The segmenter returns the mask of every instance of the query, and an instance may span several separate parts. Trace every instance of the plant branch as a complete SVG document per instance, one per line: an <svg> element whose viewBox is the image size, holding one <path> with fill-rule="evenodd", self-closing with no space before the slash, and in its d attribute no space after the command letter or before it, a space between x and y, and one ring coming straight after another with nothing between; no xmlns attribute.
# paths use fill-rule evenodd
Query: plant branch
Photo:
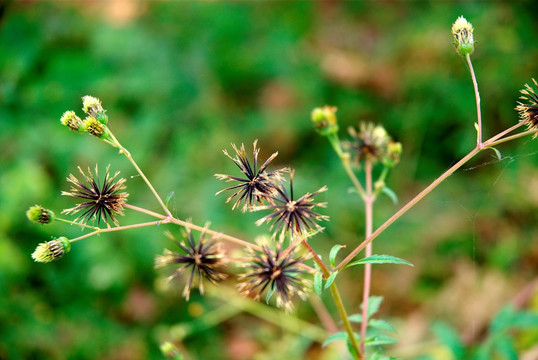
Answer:
<svg viewBox="0 0 538 360"><path fill-rule="evenodd" d="M149 222L130 225L114 227L111 228L101 229L91 232L76 238L70 240L70 242L75 242L83 239L86 238L103 233L113 232L120 231L137 228L159 225L163 222L161 221L152 221L154 222Z"/></svg>
<svg viewBox="0 0 538 360"><path fill-rule="evenodd" d="M336 285L334 281L330 287L332 296L338 311L340 317L343 322L345 329L349 339L350 346L352 347L359 358L362 358L362 354L358 344L346 311L339 292Z"/></svg>

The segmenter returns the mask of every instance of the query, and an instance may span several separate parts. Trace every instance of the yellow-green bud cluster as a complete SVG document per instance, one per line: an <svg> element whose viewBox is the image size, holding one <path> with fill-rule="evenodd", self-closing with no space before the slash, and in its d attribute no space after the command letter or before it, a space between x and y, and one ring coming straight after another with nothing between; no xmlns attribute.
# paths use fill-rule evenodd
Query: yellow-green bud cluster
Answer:
<svg viewBox="0 0 538 360"><path fill-rule="evenodd" d="M60 120L61 121L62 125L66 126L72 130L78 132L84 132L83 127L83 123L81 119L76 115L74 111L66 111L62 116Z"/></svg>
<svg viewBox="0 0 538 360"><path fill-rule="evenodd" d="M160 345L161 353L162 351L163 355L168 359L177 360L183 359L182 358L181 354L175 345L170 342L165 342Z"/></svg>
<svg viewBox="0 0 538 360"><path fill-rule="evenodd" d="M87 95L83 97L82 96L83 106L82 110L87 114L96 119L103 124L107 124L108 118L105 113L106 113L102 106L101 101L97 98Z"/></svg>
<svg viewBox="0 0 538 360"><path fill-rule="evenodd" d="M26 213L27 216L30 221L43 224L48 224L52 222L55 216L53 212L39 205L36 205L29 208Z"/></svg>
<svg viewBox="0 0 538 360"><path fill-rule="evenodd" d="M325 106L320 108L316 108L312 111L311 116L312 121L317 131L322 135L327 136L331 134L336 134L339 130L336 115L337 107L329 106Z"/></svg>
<svg viewBox="0 0 538 360"><path fill-rule="evenodd" d="M69 252L71 248L71 244L69 240L65 237L60 237L56 239L48 242L39 244L36 249L32 254L32 258L37 262L46 263L51 262L60 258L64 255Z"/></svg>
<svg viewBox="0 0 538 360"><path fill-rule="evenodd" d="M473 26L461 15L452 26L452 33L454 37L454 45L456 50L459 54L463 56L470 55L474 51Z"/></svg>
<svg viewBox="0 0 538 360"><path fill-rule="evenodd" d="M71 129L80 133L84 133L86 132L101 139L109 139L110 135L110 132L107 126L108 118L106 114L106 110L103 109L100 99L90 96L82 96L83 106L82 110L88 115L83 121L76 115L74 111L66 111L61 117L60 122Z"/></svg>
<svg viewBox="0 0 538 360"><path fill-rule="evenodd" d="M349 132L353 140L349 145L350 150L352 150L355 159L359 162L366 160L374 162L379 161L388 167L392 167L399 162L402 149L401 143L393 141L383 126L370 123L361 123L357 132L354 128L349 128Z"/></svg>

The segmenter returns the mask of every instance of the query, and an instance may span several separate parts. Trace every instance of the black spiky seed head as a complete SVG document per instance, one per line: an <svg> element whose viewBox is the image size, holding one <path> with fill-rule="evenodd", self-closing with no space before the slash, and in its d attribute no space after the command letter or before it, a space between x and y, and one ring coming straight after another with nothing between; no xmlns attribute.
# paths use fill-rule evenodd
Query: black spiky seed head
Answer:
<svg viewBox="0 0 538 360"><path fill-rule="evenodd" d="M243 280L238 286L241 293L245 295L254 297L254 299L259 300L263 292L267 291L266 299L267 303L273 295L276 295L276 303L277 307L282 307L288 312L292 310L292 299L295 294L304 300L306 296L306 290L309 286L309 281L301 277L308 271L300 267L305 258L304 256L295 257L294 250L284 255L280 249L280 245L277 245L277 250L273 252L267 245L262 246L263 251L258 251L250 249L246 250L253 256L253 260L242 265L248 270L239 277Z"/></svg>
<svg viewBox="0 0 538 360"><path fill-rule="evenodd" d="M290 193L286 190L282 183L276 187L276 194L270 198L273 204L255 207L254 211L267 210L272 210L272 213L260 219L255 223L259 226L265 222L272 223L270 229L274 229L274 235L280 232L286 233L290 230L295 234L304 234L311 230L321 228L317 222L323 220L329 220L328 216L322 215L314 211L313 208L318 207L326 207L326 203L314 203L314 196L327 190L326 185L313 193L307 193L298 199L294 200L293 187L293 171L290 174Z"/></svg>
<svg viewBox="0 0 538 360"><path fill-rule="evenodd" d="M126 202L129 193L120 191L126 188L124 184L126 180L124 178L116 179L120 172L116 172L112 177L109 174L110 165L106 169L105 175L102 183L99 181L98 168L96 165L95 176L88 167L87 175L79 166L78 168L86 183L86 184L79 180L72 174L66 180L72 184L70 192L62 191L62 195L79 198L85 201L78 204L75 207L63 210L62 213L71 214L82 212L74 221L81 219L81 222L85 224L92 218L99 225L102 219L110 228L110 220L117 226L119 225L116 215L123 215L123 206Z"/></svg>
<svg viewBox="0 0 538 360"><path fill-rule="evenodd" d="M237 182L236 185L226 188L216 193L217 195L225 191L232 190L236 191L225 201L228 202L237 197L232 209L234 209L243 203L242 211L244 212L251 208L256 204L262 204L264 200L269 202L271 197L275 194L274 181L282 179L281 174L283 169L270 172L266 172L266 168L270 163L278 154L278 152L273 153L258 169L258 155L260 150L257 146L257 139L253 144L253 164L250 163L245 150L244 143L239 150L233 143L232 147L236 153L235 157L230 156L226 150L223 150L224 154L234 162L246 177L238 177L230 175L220 174L215 174L217 179L229 182Z"/></svg>
<svg viewBox="0 0 538 360"><path fill-rule="evenodd" d="M206 239L203 231L197 243L195 241L191 230L187 230L183 241L179 242L169 235L182 252L178 253L165 249L164 254L156 257L155 262L155 267L158 268L174 265L179 267L168 277L168 281L188 273L188 279L183 291L183 295L188 302L195 276L198 278L198 286L200 293L204 293L203 279L206 279L212 283L216 283L221 280L225 279L227 275L218 269L224 264L224 255L218 243L212 238Z"/></svg>

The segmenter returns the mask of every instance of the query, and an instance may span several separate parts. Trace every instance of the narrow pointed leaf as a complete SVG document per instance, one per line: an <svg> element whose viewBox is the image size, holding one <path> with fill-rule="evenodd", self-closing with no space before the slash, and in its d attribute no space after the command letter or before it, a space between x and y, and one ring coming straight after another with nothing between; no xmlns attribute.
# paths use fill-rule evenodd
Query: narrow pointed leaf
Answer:
<svg viewBox="0 0 538 360"><path fill-rule="evenodd" d="M367 264L367 263L374 264L403 264L411 266L415 266L413 264L403 259L396 257L388 255L373 255L350 263L346 265L346 268L351 266Z"/></svg>
<svg viewBox="0 0 538 360"><path fill-rule="evenodd" d="M314 274L314 289L316 293L319 297L321 297L323 286L323 276L321 272L319 271Z"/></svg>
<svg viewBox="0 0 538 360"><path fill-rule="evenodd" d="M340 249L344 247L343 245L336 245L331 249L329 257L330 263L333 268L335 267L335 260L338 253Z"/></svg>
<svg viewBox="0 0 538 360"><path fill-rule="evenodd" d="M386 195L392 200L394 204L397 204L398 202L398 198L396 194L393 190L386 186L384 186L381 191Z"/></svg>
<svg viewBox="0 0 538 360"><path fill-rule="evenodd" d="M336 271L332 273L331 274L327 280L324 287L325 290L329 288L331 286L335 279L338 274L338 271Z"/></svg>

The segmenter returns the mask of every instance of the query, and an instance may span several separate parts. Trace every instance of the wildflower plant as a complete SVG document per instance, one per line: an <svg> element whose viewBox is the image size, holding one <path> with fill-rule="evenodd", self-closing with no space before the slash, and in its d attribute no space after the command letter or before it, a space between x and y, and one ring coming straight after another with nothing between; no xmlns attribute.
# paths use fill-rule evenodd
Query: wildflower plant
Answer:
<svg viewBox="0 0 538 360"><path fill-rule="evenodd" d="M480 152L493 149L500 159L500 152L495 147L505 142L538 133L538 96L532 86L526 84L516 108L521 121L484 141L478 87L470 56L475 49L473 27L465 18L459 17L451 28L456 50L467 62L475 92L477 121L474 125L477 133L476 146L374 230L373 223L374 204L380 196L387 195L397 203L396 194L386 185L390 170L397 165L402 154L402 144L394 140L382 125L362 122L355 128L348 129L348 138L341 140L336 107L327 105L312 110L311 118L315 131L328 139L365 210L365 239L349 248L335 242L328 254L321 254L309 244L309 239L323 231L322 225L330 219L322 211L326 205L327 185L297 197L293 187L294 170L288 169L269 169L277 155L276 151L260 165L258 142L253 142L251 159L244 144L239 147L231 145L235 154L224 153L240 170L234 175L215 174L216 178L232 184L216 193L231 193L225 202L233 201L232 209L241 208L242 212L264 212L257 225L269 223L270 237L261 226L260 234L269 238L264 244L246 240L180 219L173 214L128 150L116 138L110 127L113 123L99 98L84 95L82 109L85 114L83 121L74 111L65 111L59 120L62 125L81 135L88 134L113 147L128 160L145 183L161 209L154 211L134 205L126 190L126 180L116 172L111 176L110 166L106 166L103 179L99 178L99 165L94 171L78 169L81 176L69 175L70 190L61 194L80 200L75 206L61 211L62 215L76 215L74 220L66 219L40 205L31 206L25 215L32 221L43 225L58 221L78 226L86 233L71 239L61 236L40 244L31 256L37 262L46 263L58 260L76 248L72 243L101 234L171 223L184 231L181 241L169 235L176 247L156 256L155 267L171 269L170 280L180 278L184 281L183 295L188 301L195 284L203 295L205 286L218 285L230 275L241 293L256 300L264 299L269 303L275 298L277 307L290 311L294 302L312 296L321 296L324 291L330 291L341 327L335 332L336 322L330 318L325 345L337 340L344 340L352 359L391 359L382 354L381 346L395 342L393 326L374 316L381 305L381 297L370 295L373 264L411 264L406 260L390 255L374 255L373 242L380 234L452 174ZM362 285L362 305L359 313L349 315L338 287L338 276L346 268L364 266ZM152 221L121 226L119 216L131 211L151 216ZM222 250L223 242L234 244L241 251L238 257ZM178 350L168 342L162 345L164 354L176 357ZM347 252L338 263L337 259L343 249ZM514 133L523 126L528 130Z"/></svg>

